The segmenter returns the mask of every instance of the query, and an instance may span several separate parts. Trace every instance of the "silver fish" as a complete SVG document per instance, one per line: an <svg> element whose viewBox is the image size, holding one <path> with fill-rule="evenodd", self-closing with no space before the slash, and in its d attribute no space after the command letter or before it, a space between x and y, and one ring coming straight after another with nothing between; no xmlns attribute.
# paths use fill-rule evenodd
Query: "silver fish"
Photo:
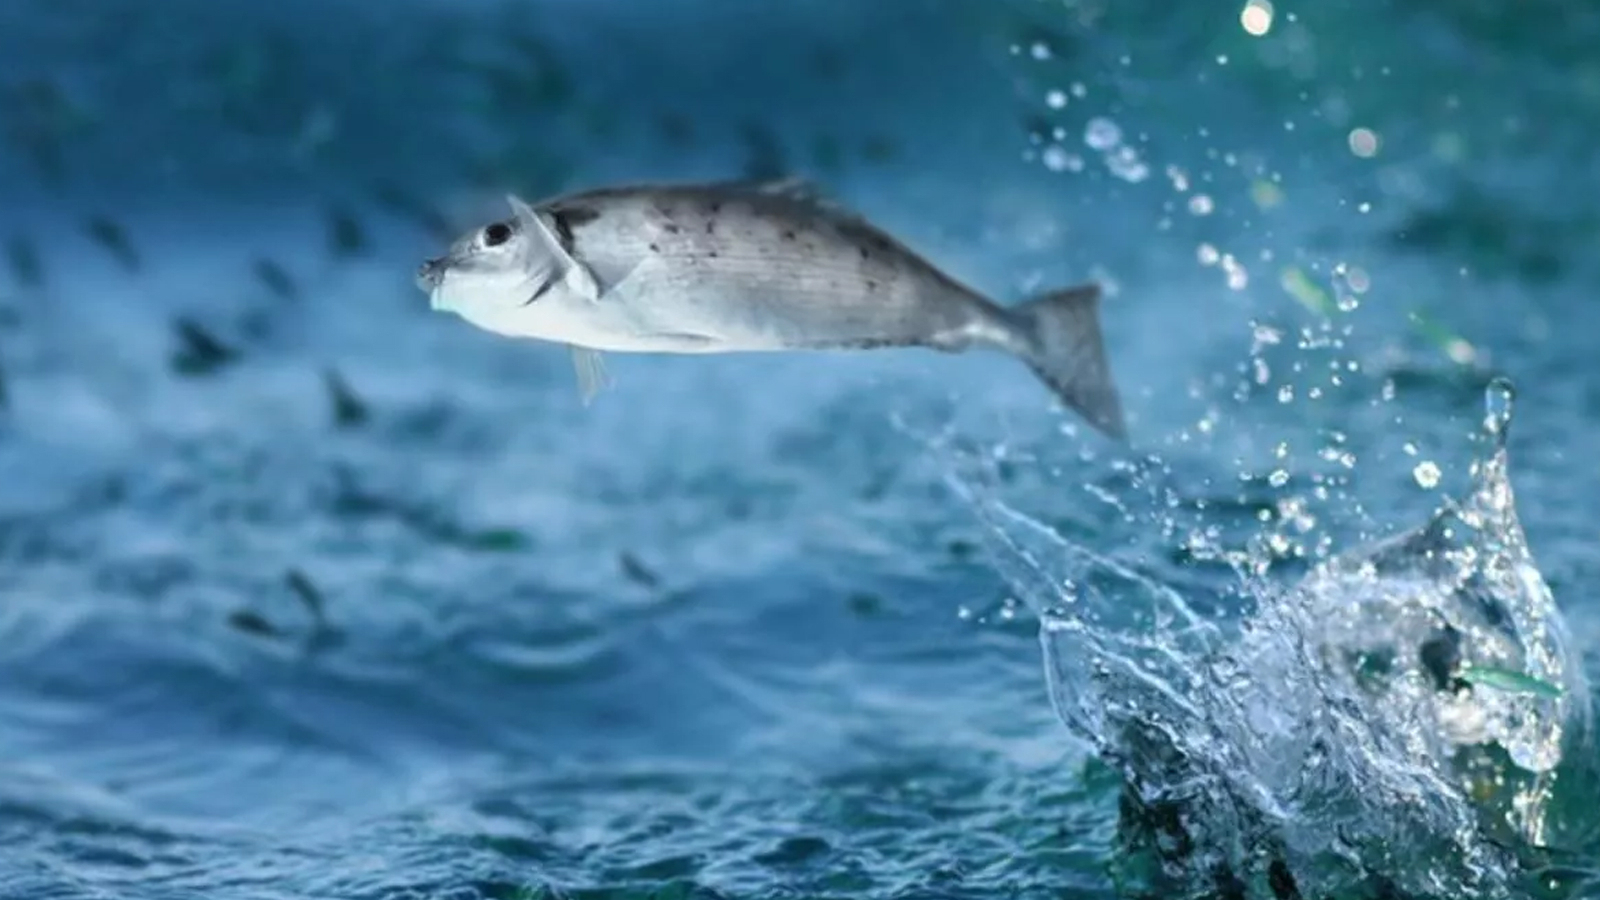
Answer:
<svg viewBox="0 0 1600 900"><path fill-rule="evenodd" d="M1122 408L1104 350L1098 312L1100 289L1091 283L1054 291L1008 309L958 282L870 223L793 181L621 186L563 195L531 205L514 195L506 196L513 215L466 233L419 269L415 278L435 310L450 312L489 332L569 344L586 403L606 382L600 352L698 353L923 347L951 353L984 346L1017 356L1070 407L1109 437L1127 438Z"/></svg>

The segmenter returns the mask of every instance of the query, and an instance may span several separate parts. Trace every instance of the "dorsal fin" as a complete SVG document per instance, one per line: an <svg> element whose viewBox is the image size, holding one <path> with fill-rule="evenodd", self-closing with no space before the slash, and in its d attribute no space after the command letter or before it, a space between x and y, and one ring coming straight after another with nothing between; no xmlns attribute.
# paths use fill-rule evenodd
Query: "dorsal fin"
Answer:
<svg viewBox="0 0 1600 900"><path fill-rule="evenodd" d="M813 209L836 221L853 223L871 227L863 215L843 204L824 191L821 186L801 176L789 176L775 179L742 179L707 183L706 187L737 192L743 192L779 198Z"/></svg>
<svg viewBox="0 0 1600 900"><path fill-rule="evenodd" d="M837 210L837 205L817 184L802 176L787 176L782 178L756 179L733 179L705 182L702 187L733 192L751 193L782 198Z"/></svg>

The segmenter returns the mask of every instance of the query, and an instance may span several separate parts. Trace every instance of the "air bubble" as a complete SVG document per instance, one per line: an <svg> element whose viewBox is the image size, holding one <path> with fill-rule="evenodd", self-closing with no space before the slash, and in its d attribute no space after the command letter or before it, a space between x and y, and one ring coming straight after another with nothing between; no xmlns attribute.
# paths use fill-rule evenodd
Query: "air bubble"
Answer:
<svg viewBox="0 0 1600 900"><path fill-rule="evenodd" d="M1085 142L1089 147L1098 151L1108 151L1119 145L1122 139L1120 128L1115 122L1103 117L1097 117L1090 120L1086 128L1084 138Z"/></svg>

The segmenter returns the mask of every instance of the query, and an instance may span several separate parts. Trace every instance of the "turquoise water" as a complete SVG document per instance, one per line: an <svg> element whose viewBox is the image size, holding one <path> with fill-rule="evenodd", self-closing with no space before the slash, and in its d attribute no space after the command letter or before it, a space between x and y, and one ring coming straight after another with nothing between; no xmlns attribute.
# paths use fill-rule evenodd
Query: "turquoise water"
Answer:
<svg viewBox="0 0 1600 900"><path fill-rule="evenodd" d="M1113 897L1128 865L1120 777L1239 771L1179 804L1199 852L1174 863L1184 890L1230 897L1211 860L1245 879L1270 863L1220 841L1277 842L1308 896L1587 894L1600 834L1576 741L1548 795L1550 829L1534 841L1461 824L1496 803L1429 769L1433 721L1421 707L1339 703L1333 675L1290 652L1345 610L1291 599L1312 564L1424 525L1445 496L1469 496L1490 378L1507 375L1518 390L1509 469L1526 546L1575 657L1600 637L1593 499L1600 496L1600 370L1593 366L1600 13L1574 3L1349 3L1274 7L1266 36L1247 34L1238 4L911 2L445 2L228 4L13 0L0 11L0 398L0 895L20 898ZM917 354L608 359L615 386L585 408L564 350L500 339L428 310L411 272L454 229L500 210L505 189L536 195L618 180L762 176L802 173L1003 301L1085 277L1108 284L1104 326L1135 436L1132 449L1108 446L1062 412L1014 360ZM1162 733L1191 756L1169 772L1126 725L1154 707L1141 690L1066 667L1127 633L1143 638L1192 714ZM1217 631L1197 647L1136 615L1174 595ZM1279 769L1327 775L1323 802L1285 802ZM1357 846L1362 877L1315 859L1320 834ZM1020 532L1058 579L1043 586L1003 550ZM1039 614L1087 627L1087 646L1041 637ZM1590 706L1586 688L1533 723L1548 732ZM1354 585L1336 597L1391 598L1393 585ZM1337 719L1373 739L1296 729ZM1241 889L1273 897L1267 874ZM1249 663L1222 678L1217 656Z"/></svg>

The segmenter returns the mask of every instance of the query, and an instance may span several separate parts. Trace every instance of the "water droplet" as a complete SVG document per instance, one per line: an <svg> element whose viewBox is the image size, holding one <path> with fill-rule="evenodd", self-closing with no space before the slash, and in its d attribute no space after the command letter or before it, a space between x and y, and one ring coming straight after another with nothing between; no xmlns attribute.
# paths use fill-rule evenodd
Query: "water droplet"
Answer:
<svg viewBox="0 0 1600 900"><path fill-rule="evenodd" d="M1241 9L1240 19L1243 29L1250 35L1259 37L1265 35L1271 29L1274 11L1273 5L1267 0L1251 0Z"/></svg>
<svg viewBox="0 0 1600 900"><path fill-rule="evenodd" d="M1515 392L1512 382L1503 375L1493 379L1485 389L1486 414L1484 424L1486 431L1494 441L1497 448L1504 446L1513 417Z"/></svg>
<svg viewBox="0 0 1600 900"><path fill-rule="evenodd" d="M1431 490L1438 486L1442 473L1437 464L1431 461L1423 461L1414 468L1413 475L1418 485L1425 489Z"/></svg>
<svg viewBox="0 0 1600 900"><path fill-rule="evenodd" d="M1103 117L1097 117L1090 120L1086 128L1084 140L1087 145L1093 149L1104 152L1112 149L1120 144L1122 137L1120 128L1115 122Z"/></svg>
<svg viewBox="0 0 1600 900"><path fill-rule="evenodd" d="M1131 183L1140 183L1149 176L1149 168L1138 156L1137 151L1125 144L1116 148L1107 155L1106 164L1113 175Z"/></svg>
<svg viewBox="0 0 1600 900"><path fill-rule="evenodd" d="M1052 171L1063 171L1069 168L1071 156L1066 150L1058 145L1051 145L1044 150L1041 157L1044 166Z"/></svg>

